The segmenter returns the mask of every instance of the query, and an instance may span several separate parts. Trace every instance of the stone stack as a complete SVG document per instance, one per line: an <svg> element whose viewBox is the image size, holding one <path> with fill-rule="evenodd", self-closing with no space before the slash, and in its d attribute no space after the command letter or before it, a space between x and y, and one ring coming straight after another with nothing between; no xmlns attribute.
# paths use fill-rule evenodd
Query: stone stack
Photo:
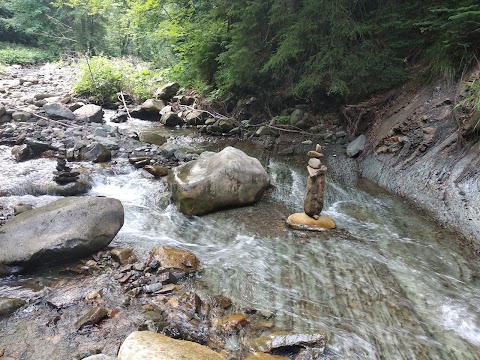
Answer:
<svg viewBox="0 0 480 360"><path fill-rule="evenodd" d="M67 160L66 159L66 151L59 150L57 157L56 171L53 172L54 176L53 180L60 185L64 185L70 183L78 181L80 173L78 172L72 172L72 168L66 165Z"/></svg>
<svg viewBox="0 0 480 360"><path fill-rule="evenodd" d="M322 162L324 156L321 145L317 144L315 150L307 153L309 157L307 168L308 173L307 184L307 188L304 201L304 213L296 213L289 216L287 220L287 224L294 228L305 230L323 231L332 229L336 227L335 222L330 218L326 216L320 215L323 209L325 185L325 176L327 168Z"/></svg>

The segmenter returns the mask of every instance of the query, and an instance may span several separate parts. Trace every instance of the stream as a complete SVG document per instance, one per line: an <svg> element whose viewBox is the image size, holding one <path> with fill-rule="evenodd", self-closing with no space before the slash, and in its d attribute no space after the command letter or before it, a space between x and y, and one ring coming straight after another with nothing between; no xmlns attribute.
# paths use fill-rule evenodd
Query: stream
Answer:
<svg viewBox="0 0 480 360"><path fill-rule="evenodd" d="M192 251L202 262L205 271L193 282L201 295L222 294L232 298L237 305L274 312L276 327L294 331L325 332L329 335L327 353L333 359L480 359L480 278L478 272L478 259L472 257L471 250L459 236L446 230L402 201L365 182L353 187L328 179L324 213L336 221L338 230L327 233L294 232L285 227L284 220L290 213L302 211L307 176L304 157L276 157L254 145L221 138L208 142L193 134L169 131L167 135L176 134L168 140L188 152L199 152L233 145L258 158L267 169L273 185L260 202L253 206L222 211L201 217L189 218L179 213L169 202L168 189L164 180L157 180L141 169L134 169L124 158L105 168L98 165L89 165L95 173L94 185L89 194L114 197L121 200L125 208L125 224L111 244L115 246L130 246L138 255L144 255L156 244L175 246ZM55 161L48 159L37 159L18 164L11 159L9 147L0 146L0 184L9 191L7 196L0 197L0 205L7 206L21 202L27 202L37 206L53 201L58 197L24 195L32 182L51 175ZM0 279L0 296L23 291L18 287L13 290ZM153 124L136 120L120 127L155 128Z"/></svg>

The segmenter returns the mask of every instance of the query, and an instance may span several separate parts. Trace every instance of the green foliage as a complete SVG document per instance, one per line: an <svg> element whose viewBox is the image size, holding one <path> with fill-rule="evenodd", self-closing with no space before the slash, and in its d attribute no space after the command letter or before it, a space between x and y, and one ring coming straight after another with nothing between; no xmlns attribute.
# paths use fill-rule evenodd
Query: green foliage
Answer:
<svg viewBox="0 0 480 360"><path fill-rule="evenodd" d="M135 65L123 59L112 59L101 56L97 56L83 61L81 65L81 70L73 89L77 93L95 97L101 103L117 101L117 93L122 91L127 95L132 96L135 100L140 101L147 99L155 89L156 81L161 74L159 71L150 70L145 64L139 64Z"/></svg>
<svg viewBox="0 0 480 360"><path fill-rule="evenodd" d="M474 124L473 130L477 130L480 123L480 78L478 77L473 80L466 83L466 87L465 91L466 95L456 106L456 107L461 109L470 116Z"/></svg>
<svg viewBox="0 0 480 360"><path fill-rule="evenodd" d="M276 122L274 123L283 124L289 124L290 122L290 116L286 115L280 115L276 116L272 119Z"/></svg>
<svg viewBox="0 0 480 360"><path fill-rule="evenodd" d="M7 43L0 43L0 63L7 64L32 64L54 60L56 57L51 53L47 51L37 48L29 47L22 45Z"/></svg>

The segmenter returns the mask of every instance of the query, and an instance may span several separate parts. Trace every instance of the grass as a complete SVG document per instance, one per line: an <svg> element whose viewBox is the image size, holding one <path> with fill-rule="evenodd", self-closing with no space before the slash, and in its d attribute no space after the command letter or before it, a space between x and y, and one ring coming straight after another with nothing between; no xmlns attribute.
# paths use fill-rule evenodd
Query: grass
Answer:
<svg viewBox="0 0 480 360"><path fill-rule="evenodd" d="M15 64L23 65L28 64L33 64L50 61L55 59L55 56L51 53L38 48L29 47L22 45L12 43L8 43L2 42L0 45L0 64L10 65Z"/></svg>

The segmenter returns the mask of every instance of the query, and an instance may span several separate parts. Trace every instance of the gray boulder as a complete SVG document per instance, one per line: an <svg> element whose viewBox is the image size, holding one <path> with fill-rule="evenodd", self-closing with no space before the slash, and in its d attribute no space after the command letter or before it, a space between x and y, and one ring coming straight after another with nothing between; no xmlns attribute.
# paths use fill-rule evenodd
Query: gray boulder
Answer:
<svg viewBox="0 0 480 360"><path fill-rule="evenodd" d="M167 127L183 126L185 124L184 123L183 119L173 112L168 112L164 114L163 114L160 121L163 124Z"/></svg>
<svg viewBox="0 0 480 360"><path fill-rule="evenodd" d="M103 122L103 118L104 112L102 108L100 106L92 104L88 104L81 107L73 112L74 114L77 118L86 119L88 122L101 123Z"/></svg>
<svg viewBox="0 0 480 360"><path fill-rule="evenodd" d="M120 200L103 197L68 197L18 215L3 226L0 233L0 269L6 269L10 272L17 271L39 265L64 262L82 257L97 251L110 243L123 225L124 219L124 210Z"/></svg>
<svg viewBox="0 0 480 360"><path fill-rule="evenodd" d="M4 106L0 104L0 117L2 117L6 112L6 110L5 106Z"/></svg>
<svg viewBox="0 0 480 360"><path fill-rule="evenodd" d="M349 143L346 149L347 156L352 157L354 157L364 150L366 142L366 138L365 135L361 134L356 139Z"/></svg>
<svg viewBox="0 0 480 360"><path fill-rule="evenodd" d="M139 136L140 141L151 144L159 145L160 146L166 143L167 141L166 137L163 136L153 131L146 131L140 133Z"/></svg>
<svg viewBox="0 0 480 360"><path fill-rule="evenodd" d="M158 115L159 113L165 106L164 102L162 100L154 99L148 99L139 107L144 111Z"/></svg>
<svg viewBox="0 0 480 360"><path fill-rule="evenodd" d="M98 142L93 143L88 145L80 150L80 160L91 161L95 163L103 162L107 162L111 160L111 151L107 147L102 144Z"/></svg>
<svg viewBox="0 0 480 360"><path fill-rule="evenodd" d="M47 115L51 117L58 118L63 118L71 120L75 120L75 116L73 112L65 106L61 104L57 103L48 103L42 106Z"/></svg>
<svg viewBox="0 0 480 360"><path fill-rule="evenodd" d="M199 215L208 213L222 208L252 204L258 200L264 191L269 185L269 176L258 160L233 147L227 147L218 153L206 152L202 153L198 159L174 168L167 178L171 189L173 201L181 212L187 215Z"/></svg>
<svg viewBox="0 0 480 360"><path fill-rule="evenodd" d="M179 84L175 82L172 82L156 90L155 94L154 92L154 97L157 98L161 99L168 100L172 98L176 95L180 88Z"/></svg>
<svg viewBox="0 0 480 360"><path fill-rule="evenodd" d="M4 316L7 316L26 304L26 301L22 300L23 299L12 298L0 297L0 318Z"/></svg>

